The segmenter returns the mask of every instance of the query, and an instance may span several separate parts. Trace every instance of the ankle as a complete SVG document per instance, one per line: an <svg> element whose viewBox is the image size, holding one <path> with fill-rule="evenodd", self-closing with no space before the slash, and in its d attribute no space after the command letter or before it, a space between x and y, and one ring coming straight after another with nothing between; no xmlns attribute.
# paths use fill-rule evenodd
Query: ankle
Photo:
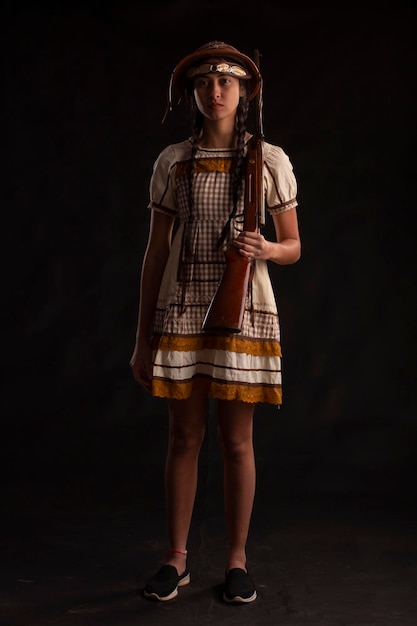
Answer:
<svg viewBox="0 0 417 626"><path fill-rule="evenodd" d="M185 559L187 555L187 551L186 549L182 549L170 548L167 552L168 556L170 554L180 554L185 556Z"/></svg>
<svg viewBox="0 0 417 626"><path fill-rule="evenodd" d="M231 569L236 568L242 569L246 572L247 571L246 564L246 555L244 554L242 555L230 555L228 558L226 566L226 572L230 571Z"/></svg>
<svg viewBox="0 0 417 626"><path fill-rule="evenodd" d="M180 575L183 572L185 567L187 556L187 550L183 549L177 549L168 549L165 559L165 563L174 566L177 570Z"/></svg>

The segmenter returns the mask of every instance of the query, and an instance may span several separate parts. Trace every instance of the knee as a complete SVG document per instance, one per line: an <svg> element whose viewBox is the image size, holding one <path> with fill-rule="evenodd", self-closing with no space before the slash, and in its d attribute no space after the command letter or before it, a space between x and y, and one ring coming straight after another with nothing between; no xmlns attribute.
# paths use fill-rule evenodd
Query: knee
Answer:
<svg viewBox="0 0 417 626"><path fill-rule="evenodd" d="M224 458L230 461L237 462L241 461L253 455L253 443L251 438L232 437L230 438L225 437L220 434L219 437L220 445L222 452Z"/></svg>
<svg viewBox="0 0 417 626"><path fill-rule="evenodd" d="M192 431L180 430L171 431L169 441L170 448L171 452L178 455L191 454L198 454L201 447L204 436L204 433L197 433Z"/></svg>

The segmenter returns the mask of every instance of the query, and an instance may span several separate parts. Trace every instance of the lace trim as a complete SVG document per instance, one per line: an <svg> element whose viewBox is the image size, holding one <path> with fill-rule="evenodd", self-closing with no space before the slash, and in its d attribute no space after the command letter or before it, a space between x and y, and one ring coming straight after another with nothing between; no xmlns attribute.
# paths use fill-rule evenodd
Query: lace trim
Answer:
<svg viewBox="0 0 417 626"><path fill-rule="evenodd" d="M206 349L214 349L248 354L258 356L282 356L280 343L276 340L265 340L245 338L240 338L234 335L230 336L221 336L209 335L183 336L166 335L162 336L154 336L152 340L152 346L153 350L176 351L194 351Z"/></svg>
<svg viewBox="0 0 417 626"><path fill-rule="evenodd" d="M196 376L193 380L181 383L157 379L153 379L152 384L152 396L183 400L190 397L192 391L198 391L204 393L213 398L224 400L236 400L249 403L266 403L278 405L282 404L282 390L281 385L277 386L268 386L227 383L222 383Z"/></svg>

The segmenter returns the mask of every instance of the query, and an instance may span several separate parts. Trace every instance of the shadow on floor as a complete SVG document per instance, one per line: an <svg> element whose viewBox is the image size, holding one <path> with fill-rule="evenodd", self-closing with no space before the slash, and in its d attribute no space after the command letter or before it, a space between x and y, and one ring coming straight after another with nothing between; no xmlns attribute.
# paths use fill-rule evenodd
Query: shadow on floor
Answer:
<svg viewBox="0 0 417 626"><path fill-rule="evenodd" d="M141 592L146 580L160 564L165 549L164 518L161 503L135 501L134 497L81 500L60 494L37 495L10 498L3 506L0 626L184 626L188 625L291 626L414 626L417 622L417 544L415 519L406 503L387 499L332 496L324 498L276 496L274 503L256 502L248 549L248 566L257 586L258 599L250 605L230 606L222 601L225 535L222 512L218 506L197 507L189 543L189 563L192 575L191 584L180 589L179 596L171 602L159 603L146 600Z"/></svg>

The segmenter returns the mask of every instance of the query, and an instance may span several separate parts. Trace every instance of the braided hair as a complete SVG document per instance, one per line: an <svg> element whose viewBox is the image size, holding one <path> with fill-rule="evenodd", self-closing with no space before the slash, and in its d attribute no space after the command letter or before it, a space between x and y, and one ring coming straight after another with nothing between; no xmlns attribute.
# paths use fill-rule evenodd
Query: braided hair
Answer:
<svg viewBox="0 0 417 626"><path fill-rule="evenodd" d="M232 201L232 209L226 222L217 240L217 249L221 248L225 241L229 241L232 220L239 215L237 213L238 204L242 188L245 166L244 152L245 148L245 139L249 107L249 101L246 95L246 87L245 94L241 96L238 105L236 115L237 151L235 160L232 167L230 181L230 190ZM192 122L191 151L191 165L189 169L189 220L193 221L193 207L194 203L193 194L193 178L196 154L203 126L204 117L194 104L192 107L193 118Z"/></svg>

